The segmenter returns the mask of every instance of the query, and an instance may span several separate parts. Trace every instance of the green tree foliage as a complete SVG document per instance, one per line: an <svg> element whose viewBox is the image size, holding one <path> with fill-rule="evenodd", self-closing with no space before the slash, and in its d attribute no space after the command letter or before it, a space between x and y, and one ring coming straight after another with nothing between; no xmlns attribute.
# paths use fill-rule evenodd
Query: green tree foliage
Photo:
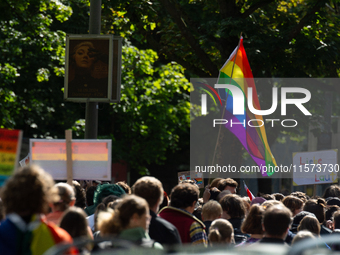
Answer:
<svg viewBox="0 0 340 255"><path fill-rule="evenodd" d="M60 30L50 30L51 24L56 21L65 22L72 13L71 8L56 0L51 1L47 0L23 1L3 0L0 4L1 13L0 18L0 110L1 128L15 128L24 130L24 136L33 137L60 136L67 126L73 124L67 116L70 112L63 101L63 86L65 33Z"/></svg>
<svg viewBox="0 0 340 255"><path fill-rule="evenodd" d="M339 77L339 50L340 40L339 27L340 21L338 1L324 0L282 1L272 0L218 1L196 0L160 0L150 1L138 0L132 1L128 0L104 1L105 9L104 15L105 19L104 25L106 30L129 38L133 44L140 48L150 48L156 51L162 61L175 61L184 67L187 77L217 77L220 69L238 43L241 31L244 38L244 44L253 73L255 77ZM340 95L340 87L336 85L332 86L321 84L312 84L308 89L318 100L306 106L313 114L314 121L320 122L320 116L324 115L325 102L324 91L332 91L335 103ZM279 125L277 128L267 129L267 134L271 145L282 131L295 140L301 140L301 136L305 136L309 126L309 120L299 112L292 114L288 117L301 120L298 127L288 131ZM269 109L271 105L271 90L259 87L260 103L263 109ZM237 152L241 151L240 144L230 137L230 143ZM230 162L237 160L241 156L239 152L239 156L229 154ZM280 119L280 110L270 117ZM334 110L340 107L333 105ZM339 114L333 110L333 115Z"/></svg>
<svg viewBox="0 0 340 255"><path fill-rule="evenodd" d="M113 144L113 154L116 159L122 159L130 163L131 167L140 171L140 173L147 173L146 167L152 163L156 163L160 164L166 160L167 153L179 149L179 143L188 145L188 135L190 120L190 112L189 93L190 85L184 74L184 68L175 63L169 63L166 65L160 65L157 63L158 55L152 50L139 50L131 45L127 44L123 48L123 57L122 94L120 103L111 105L113 110L110 114L111 122L111 126L113 124L112 136Z"/></svg>
<svg viewBox="0 0 340 255"><path fill-rule="evenodd" d="M0 2L0 10L7 10L0 17L0 114L1 128L12 128L24 130L24 137L47 137L60 138L64 137L64 130L73 127L74 133L74 138L84 138L84 125L85 105L78 103L66 103L63 99L65 48L65 34L88 34L89 6L89 1L85 0L62 1L36 0L22 1L5 0ZM174 62L162 64L156 52L149 49L140 50L125 40L123 50L123 56L121 102L114 104L100 104L98 138L112 138L113 142L112 154L115 161L123 160L127 162L132 170L136 170L142 173L147 173L147 165L163 163L169 152L176 151L184 144L188 145L188 140L182 138L188 136L189 118L189 82L184 76L184 70L181 66Z"/></svg>
<svg viewBox="0 0 340 255"><path fill-rule="evenodd" d="M336 70L339 66L339 56L338 52L339 38L339 11L337 1L312 0L298 1L276 1L272 0L264 1L251 0L247 1L206 1L182 0L134 1L119 0L117 1L104 1L109 8L105 8L106 29L129 37L134 44L139 47L151 48L157 51L160 56L179 63L189 71L191 75L203 77L211 76L216 77L219 70L237 44L241 31L245 39L244 43L255 77L337 77Z"/></svg>

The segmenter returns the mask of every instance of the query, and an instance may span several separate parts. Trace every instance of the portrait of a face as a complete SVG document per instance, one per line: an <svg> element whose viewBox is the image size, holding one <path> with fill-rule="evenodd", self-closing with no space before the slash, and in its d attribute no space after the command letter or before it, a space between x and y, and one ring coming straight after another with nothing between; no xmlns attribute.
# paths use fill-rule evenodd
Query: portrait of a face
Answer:
<svg viewBox="0 0 340 255"><path fill-rule="evenodd" d="M65 77L65 99L78 102L99 101L106 102L112 99L118 98L117 93L120 89L117 84L118 80L120 84L120 73L119 69L121 61L121 40L119 39L113 40L112 36L97 36L88 35L84 36L80 35L68 35L66 42Z"/></svg>
<svg viewBox="0 0 340 255"><path fill-rule="evenodd" d="M74 57L76 64L76 66L81 67L79 68L89 69L91 68L93 64L95 59L93 55L92 53L91 55L90 47L88 46L80 46L76 51Z"/></svg>

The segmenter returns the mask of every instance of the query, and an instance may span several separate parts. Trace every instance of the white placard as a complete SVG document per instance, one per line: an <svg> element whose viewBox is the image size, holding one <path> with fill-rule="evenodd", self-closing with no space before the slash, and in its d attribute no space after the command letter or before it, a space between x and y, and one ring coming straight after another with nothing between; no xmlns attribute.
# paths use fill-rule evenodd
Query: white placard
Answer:
<svg viewBox="0 0 340 255"><path fill-rule="evenodd" d="M320 184L329 183L333 183L338 181L339 166L337 162L337 149L332 149L334 150L329 150L309 152L297 152L293 153L293 164L292 168L293 174L293 183L295 186L302 185Z"/></svg>

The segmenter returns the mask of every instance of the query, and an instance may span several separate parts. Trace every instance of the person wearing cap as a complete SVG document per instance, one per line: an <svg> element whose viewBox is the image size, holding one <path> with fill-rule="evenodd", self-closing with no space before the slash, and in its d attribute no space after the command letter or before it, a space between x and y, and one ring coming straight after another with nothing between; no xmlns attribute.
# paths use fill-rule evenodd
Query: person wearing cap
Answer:
<svg viewBox="0 0 340 255"><path fill-rule="evenodd" d="M103 185L98 185L96 190L94 194L94 204L85 208L85 212L90 216L90 215L94 214L95 211L97 206L101 203L104 198L110 195L114 195L120 197L125 194L127 194L125 192L119 185L115 184L101 184Z"/></svg>

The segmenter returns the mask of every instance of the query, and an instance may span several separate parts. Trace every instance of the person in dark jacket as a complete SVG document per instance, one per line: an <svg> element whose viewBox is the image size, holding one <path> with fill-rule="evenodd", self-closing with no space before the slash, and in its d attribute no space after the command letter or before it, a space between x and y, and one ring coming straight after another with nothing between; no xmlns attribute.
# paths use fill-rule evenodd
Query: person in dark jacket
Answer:
<svg viewBox="0 0 340 255"><path fill-rule="evenodd" d="M153 239L163 245L172 245L181 244L181 239L178 231L176 227L172 224L166 220L156 215L158 214L159 207L162 202L164 197L164 193L162 183L154 177L146 176L137 180L132 187L132 193L136 195L145 199L148 203L150 211L151 219L149 227L149 235L151 239Z"/></svg>

